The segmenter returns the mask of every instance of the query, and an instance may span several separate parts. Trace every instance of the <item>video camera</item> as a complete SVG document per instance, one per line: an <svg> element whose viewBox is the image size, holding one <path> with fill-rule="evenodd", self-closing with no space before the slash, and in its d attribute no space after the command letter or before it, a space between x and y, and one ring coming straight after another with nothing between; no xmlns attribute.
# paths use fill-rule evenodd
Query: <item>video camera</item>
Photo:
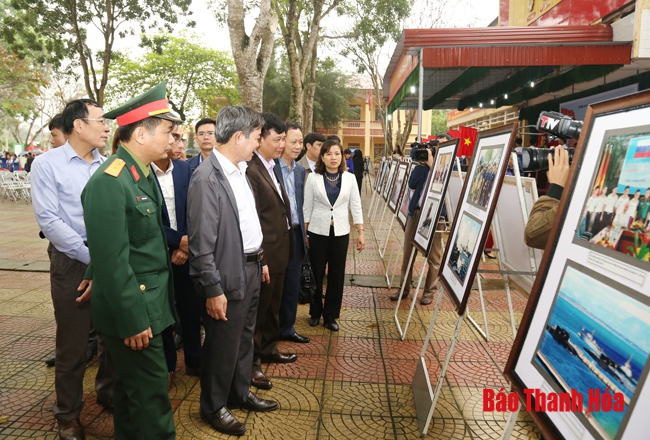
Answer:
<svg viewBox="0 0 650 440"><path fill-rule="evenodd" d="M538 131L548 133L555 137L565 141L571 139L578 140L583 125L583 121L574 120L567 116L557 112L550 112L544 111L540 113L536 128ZM522 157L523 171L530 172L548 170L548 154L552 153L554 149L546 148L524 148L522 151ZM569 163L571 163L574 155L575 149L565 147L569 154Z"/></svg>
<svg viewBox="0 0 650 440"><path fill-rule="evenodd" d="M414 162L426 162L428 159L428 155L427 150L431 151L432 155L435 155L435 147L439 144L439 140L431 140L425 143L417 142L411 143L411 148L413 152L411 156Z"/></svg>

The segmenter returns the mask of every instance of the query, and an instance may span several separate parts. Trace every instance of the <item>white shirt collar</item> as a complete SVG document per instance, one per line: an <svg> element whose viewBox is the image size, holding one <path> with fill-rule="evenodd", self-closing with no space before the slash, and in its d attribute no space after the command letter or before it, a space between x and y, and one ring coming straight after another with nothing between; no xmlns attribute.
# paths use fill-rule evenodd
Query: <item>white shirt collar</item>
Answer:
<svg viewBox="0 0 650 440"><path fill-rule="evenodd" d="M219 152L217 148L214 148L213 151L215 156L218 160L221 166L226 174L230 175L237 171L238 171L242 174L245 174L248 165L245 161L239 162L236 167L229 159Z"/></svg>
<svg viewBox="0 0 650 440"><path fill-rule="evenodd" d="M150 164L156 175L157 176L162 176L167 174L171 174L174 168L173 160L169 159L170 163L169 167L168 167L167 171L164 172L153 162Z"/></svg>

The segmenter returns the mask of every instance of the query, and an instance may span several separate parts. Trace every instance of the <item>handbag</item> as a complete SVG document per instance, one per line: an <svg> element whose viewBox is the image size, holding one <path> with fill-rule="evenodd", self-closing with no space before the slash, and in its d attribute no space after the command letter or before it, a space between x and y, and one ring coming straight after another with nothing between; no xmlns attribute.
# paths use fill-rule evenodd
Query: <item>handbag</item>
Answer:
<svg viewBox="0 0 650 440"><path fill-rule="evenodd" d="M305 253L302 265L301 276L301 280L300 287L299 296L298 300L299 304L306 304L310 303L316 292L316 287L315 280L310 261L308 253Z"/></svg>

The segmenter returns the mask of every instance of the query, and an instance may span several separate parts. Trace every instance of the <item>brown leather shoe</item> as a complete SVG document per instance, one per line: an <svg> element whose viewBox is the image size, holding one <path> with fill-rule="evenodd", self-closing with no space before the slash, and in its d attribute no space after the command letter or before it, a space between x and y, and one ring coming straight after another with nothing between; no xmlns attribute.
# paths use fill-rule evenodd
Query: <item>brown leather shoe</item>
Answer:
<svg viewBox="0 0 650 440"><path fill-rule="evenodd" d="M253 371L251 379L251 385L259 389L267 390L272 388L272 384L261 371Z"/></svg>
<svg viewBox="0 0 650 440"><path fill-rule="evenodd" d="M226 434L240 436L246 432L246 427L234 417L227 407L224 406L213 414L207 414L200 410L200 416L202 420L216 430Z"/></svg>
<svg viewBox="0 0 650 440"><path fill-rule="evenodd" d="M258 397L249 391L246 402L239 404L228 404L229 409L245 409L250 411L261 412L267 412L275 410L278 408L278 402L276 401L264 399Z"/></svg>
<svg viewBox="0 0 650 440"><path fill-rule="evenodd" d="M423 295L419 301L421 305L430 305L433 301L433 295L429 296L428 295L426 296Z"/></svg>
<svg viewBox="0 0 650 440"><path fill-rule="evenodd" d="M400 289L397 290L397 291L392 294L389 298L392 301L396 301L399 299L400 295ZM409 294L409 292L405 290L401 297L403 299L404 299L408 298Z"/></svg>
<svg viewBox="0 0 650 440"><path fill-rule="evenodd" d="M71 421L65 422L59 421L59 435L62 440L85 440L85 435L83 427L81 424L79 418Z"/></svg>
<svg viewBox="0 0 650 440"><path fill-rule="evenodd" d="M262 358L261 361L263 363L291 363L297 360L297 354L283 353L277 352L266 358Z"/></svg>

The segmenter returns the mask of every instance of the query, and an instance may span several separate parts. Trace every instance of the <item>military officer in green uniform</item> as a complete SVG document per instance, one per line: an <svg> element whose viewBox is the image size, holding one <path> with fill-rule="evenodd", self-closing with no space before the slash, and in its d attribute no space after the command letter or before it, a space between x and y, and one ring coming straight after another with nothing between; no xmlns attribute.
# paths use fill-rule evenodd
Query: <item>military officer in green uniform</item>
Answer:
<svg viewBox="0 0 650 440"><path fill-rule="evenodd" d="M104 162L88 182L81 196L91 261L86 277L92 279L91 299L93 322L102 335L116 368L114 388L114 422L116 439L174 439L175 435L172 409L168 395L167 374L161 332L175 321L171 268L161 216L161 211L164 201L149 165L153 161L166 158L173 142L172 131L180 121L167 106L165 82L104 115L104 119L116 119L119 126L116 134L121 142L117 153Z"/></svg>

